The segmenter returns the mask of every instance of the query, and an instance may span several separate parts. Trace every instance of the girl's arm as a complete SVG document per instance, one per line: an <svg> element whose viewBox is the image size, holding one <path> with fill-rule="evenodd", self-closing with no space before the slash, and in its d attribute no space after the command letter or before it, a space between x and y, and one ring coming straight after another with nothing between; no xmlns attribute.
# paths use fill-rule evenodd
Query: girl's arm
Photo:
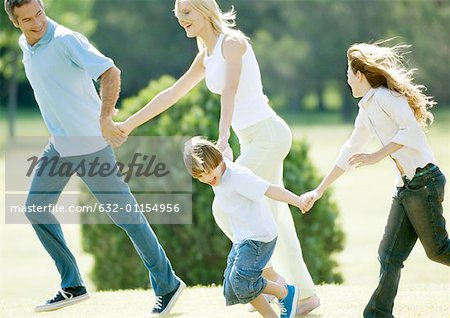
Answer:
<svg viewBox="0 0 450 318"><path fill-rule="evenodd" d="M127 134L139 126L153 118L166 110L176 103L180 98L184 96L204 78L204 67L202 61L204 53L200 51L197 55L188 71L171 86L158 94L147 104L140 110L131 116L124 122L118 124L119 128Z"/></svg>
<svg viewBox="0 0 450 318"><path fill-rule="evenodd" d="M305 193L300 196L300 209L302 210L302 214L308 212L313 206L316 201L320 199L327 188L345 172L345 170L336 165L328 172L328 173L316 189Z"/></svg>
<svg viewBox="0 0 450 318"><path fill-rule="evenodd" d="M226 149L230 135L230 130L231 122L234 110L234 106L235 98L239 83L242 66L242 57L246 49L246 44L244 39L238 39L227 36L223 43L223 55L226 63L225 86L221 96L221 109L219 125L219 136L217 146L222 152Z"/></svg>
<svg viewBox="0 0 450 318"><path fill-rule="evenodd" d="M278 201L284 202L296 207L300 208L300 199L297 195L286 189L276 185L270 184L265 194L265 195L271 199Z"/></svg>
<svg viewBox="0 0 450 318"><path fill-rule="evenodd" d="M316 201L320 199L327 188L345 172L345 170L336 165L335 165L325 177L317 188L311 191L305 193L300 197L301 205L301 209L303 213L308 212L313 206ZM379 150L373 153L357 153L350 156L348 160L348 164L353 167L357 167L374 164L378 162L385 157L403 147L403 146L392 142L387 145Z"/></svg>
<svg viewBox="0 0 450 318"><path fill-rule="evenodd" d="M403 147L404 146L393 142L391 142L379 150L375 152L371 153L356 153L351 156L348 160L348 164L353 167L358 167L366 165L370 165L374 164L378 162L387 156Z"/></svg>
<svg viewBox="0 0 450 318"><path fill-rule="evenodd" d="M301 209L303 213L308 212L313 206L315 202L321 198L326 189L344 173L346 169L350 168L349 158L351 158L353 154L361 151L368 142L373 137L370 131L362 119L361 110L360 109L356 118L354 128L350 138L344 143L333 167L324 178L317 188L311 191L305 193L300 197L301 205Z"/></svg>

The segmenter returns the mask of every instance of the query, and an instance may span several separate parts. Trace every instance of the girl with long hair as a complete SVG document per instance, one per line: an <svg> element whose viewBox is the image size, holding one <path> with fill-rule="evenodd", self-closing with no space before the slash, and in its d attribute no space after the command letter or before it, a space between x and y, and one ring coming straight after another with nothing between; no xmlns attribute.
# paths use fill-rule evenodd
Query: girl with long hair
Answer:
<svg viewBox="0 0 450 318"><path fill-rule="evenodd" d="M333 168L325 177L317 188L301 196L303 213L309 211L327 188L349 168L375 164L387 156L391 159L398 177L397 191L393 197L385 232L379 246L378 255L381 267L378 285L364 311L364 318L393 317L393 307L399 284L401 267L419 238L428 256L431 260L450 266L450 241L446 230L442 204L446 179L438 167L434 155L427 142L424 130L427 125L432 123L433 119L430 109L435 103L432 98L424 93L425 86L413 83L414 69L409 71L404 62L405 50L409 45L384 46L385 41L372 44L361 43L352 45L347 52L348 62L347 81L355 98L363 98L358 102L359 110L351 137L343 146ZM361 152L372 137L377 137L382 144L382 148L372 153Z"/></svg>

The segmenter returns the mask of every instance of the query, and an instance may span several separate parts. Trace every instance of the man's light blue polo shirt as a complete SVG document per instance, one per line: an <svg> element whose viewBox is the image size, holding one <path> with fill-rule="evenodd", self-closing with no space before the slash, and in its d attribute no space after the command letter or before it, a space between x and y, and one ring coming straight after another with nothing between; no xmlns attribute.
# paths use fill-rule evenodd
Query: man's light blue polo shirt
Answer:
<svg viewBox="0 0 450 318"><path fill-rule="evenodd" d="M30 47L23 34L18 41L23 53L23 59L26 75L33 89L35 97L46 125L53 138L55 149L63 156L83 155L95 152L107 146L102 136L99 120L101 105L101 101L92 80L97 80L107 70L114 65L112 60L100 53L83 35L66 28L47 18L48 26L45 35L34 45ZM96 138L85 138L88 136L96 136Z"/></svg>

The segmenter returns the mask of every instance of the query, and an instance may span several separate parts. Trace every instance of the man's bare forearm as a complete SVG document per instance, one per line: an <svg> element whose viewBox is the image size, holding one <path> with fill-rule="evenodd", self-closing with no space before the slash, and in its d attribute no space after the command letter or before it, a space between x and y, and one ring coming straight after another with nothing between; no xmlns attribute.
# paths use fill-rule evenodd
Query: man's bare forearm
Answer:
<svg viewBox="0 0 450 318"><path fill-rule="evenodd" d="M121 81L120 76L121 72L117 67L113 66L104 73L102 75L100 79L100 95L102 103L101 110L100 119L103 120L108 119L112 119L117 101L119 97Z"/></svg>

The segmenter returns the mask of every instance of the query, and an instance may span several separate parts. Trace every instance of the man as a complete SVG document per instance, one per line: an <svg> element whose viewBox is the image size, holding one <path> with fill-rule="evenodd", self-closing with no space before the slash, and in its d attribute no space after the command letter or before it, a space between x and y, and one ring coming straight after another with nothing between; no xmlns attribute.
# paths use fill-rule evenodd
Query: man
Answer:
<svg viewBox="0 0 450 318"><path fill-rule="evenodd" d="M56 23L45 15L44 7L41 0L4 0L5 9L14 26L23 32L18 42L22 50L26 75L32 87L43 118L52 138L42 155L43 159L56 161L57 166L69 163L75 168L86 162L105 163L117 169L114 153L110 145L119 146L126 140L126 136L114 125L112 118L120 88L120 72L111 59L107 58L91 45L85 37ZM139 210L137 213L114 213L108 214L117 225L127 232L148 271L157 300L152 312L156 316L165 315L170 311L186 284L173 273L171 265L151 228ZM49 213L34 213L28 212L27 216L41 242L54 261L61 276L61 288L54 297L35 308L37 312L59 309L84 300L89 297L74 257L68 248L58 221ZM138 206L128 186L117 172L103 177L95 174L81 176L87 186L101 204L115 204L124 211L126 206ZM49 206L56 203L70 176L55 176L48 172L53 165L46 165L44 160L40 160L33 177L26 203L27 208L35 206ZM97 93L92 80L100 80L100 98Z"/></svg>

